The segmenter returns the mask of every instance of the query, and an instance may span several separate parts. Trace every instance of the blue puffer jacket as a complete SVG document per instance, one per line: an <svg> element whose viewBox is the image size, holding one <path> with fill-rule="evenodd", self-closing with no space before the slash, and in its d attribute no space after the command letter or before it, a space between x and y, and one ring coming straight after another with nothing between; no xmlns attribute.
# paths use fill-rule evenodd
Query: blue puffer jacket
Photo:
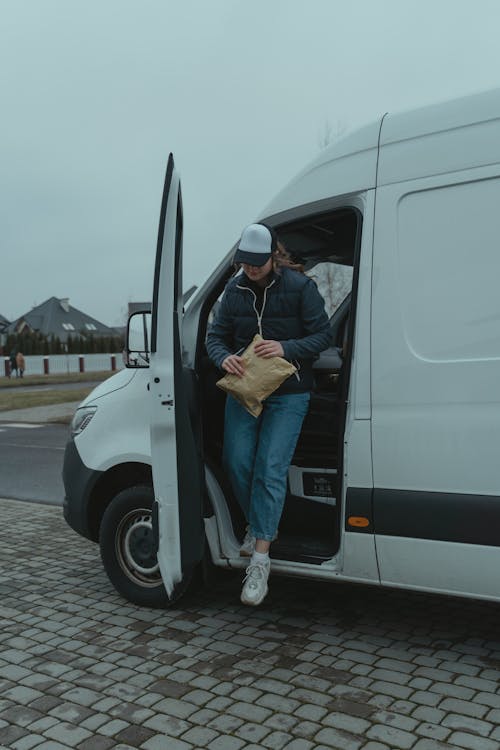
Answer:
<svg viewBox="0 0 500 750"><path fill-rule="evenodd" d="M258 303L257 296L247 276L243 273L229 280L214 321L207 334L207 351L213 362L220 368L225 358L231 354L240 353L247 347L257 332L264 338L280 341L286 358L298 367L298 373L287 379L278 390L276 394L310 391L313 385L312 363L315 357L330 345L329 321L324 308L324 302L314 282L303 274L288 268L283 268L273 274L264 292L262 307Z"/></svg>

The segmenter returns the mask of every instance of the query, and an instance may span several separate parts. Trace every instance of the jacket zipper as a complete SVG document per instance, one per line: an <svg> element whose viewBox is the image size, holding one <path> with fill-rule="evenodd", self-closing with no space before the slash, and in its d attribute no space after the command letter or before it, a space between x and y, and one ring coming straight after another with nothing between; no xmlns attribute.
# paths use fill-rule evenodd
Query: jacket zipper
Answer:
<svg viewBox="0 0 500 750"><path fill-rule="evenodd" d="M259 331L259 333L263 338L262 327L262 319L267 299L267 290L275 283L275 279L268 285L264 290L263 302L260 315L259 314L256 307L257 297L254 291L248 287L242 286L238 284L237 288L248 291L253 295L253 307L256 314ZM300 368L300 364L296 359L291 362L296 366L297 370L294 374L299 383L301 379L299 372Z"/></svg>
<svg viewBox="0 0 500 750"><path fill-rule="evenodd" d="M267 299L267 291L275 282L274 278L271 283L264 288L263 302L260 315L259 314L256 307L257 297L254 291L248 287L245 287L238 284L237 288L248 291L253 295L253 308L256 314L259 332L259 333L263 338L262 327L262 319Z"/></svg>

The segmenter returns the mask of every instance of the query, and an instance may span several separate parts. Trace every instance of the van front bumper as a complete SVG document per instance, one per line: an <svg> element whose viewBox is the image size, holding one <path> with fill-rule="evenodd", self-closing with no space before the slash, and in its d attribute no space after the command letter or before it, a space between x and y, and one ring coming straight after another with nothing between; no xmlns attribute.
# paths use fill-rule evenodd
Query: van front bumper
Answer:
<svg viewBox="0 0 500 750"><path fill-rule="evenodd" d="M90 469L84 465L78 452L74 439L70 439L66 445L62 472L65 494L63 505L63 512L65 520L72 529L82 536L95 541L89 526L89 520L90 516L89 509L92 491L102 472Z"/></svg>

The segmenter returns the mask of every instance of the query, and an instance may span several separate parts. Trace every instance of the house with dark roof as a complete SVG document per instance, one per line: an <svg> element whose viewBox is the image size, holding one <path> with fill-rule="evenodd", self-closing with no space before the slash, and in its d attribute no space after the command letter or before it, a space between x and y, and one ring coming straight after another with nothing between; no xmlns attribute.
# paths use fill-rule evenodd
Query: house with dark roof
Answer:
<svg viewBox="0 0 500 750"><path fill-rule="evenodd" d="M89 315L69 305L69 298L60 298L52 297L47 300L7 325L3 331L5 335L38 332L48 337L52 336L58 337L61 342L65 343L69 337L74 337L80 335L87 337L116 336L115 329L107 326Z"/></svg>
<svg viewBox="0 0 500 750"><path fill-rule="evenodd" d="M6 335L4 334L5 328L9 325L9 321L4 316L0 314L0 346L4 345L6 339Z"/></svg>

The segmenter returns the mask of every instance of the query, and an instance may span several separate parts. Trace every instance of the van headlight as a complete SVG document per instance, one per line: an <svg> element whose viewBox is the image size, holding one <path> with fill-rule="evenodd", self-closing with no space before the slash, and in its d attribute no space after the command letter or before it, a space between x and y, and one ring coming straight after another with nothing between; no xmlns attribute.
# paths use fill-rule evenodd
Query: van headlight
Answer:
<svg viewBox="0 0 500 750"><path fill-rule="evenodd" d="M97 406L85 406L77 409L73 417L70 428L72 436L75 436L81 433L88 425L92 419L97 409Z"/></svg>

